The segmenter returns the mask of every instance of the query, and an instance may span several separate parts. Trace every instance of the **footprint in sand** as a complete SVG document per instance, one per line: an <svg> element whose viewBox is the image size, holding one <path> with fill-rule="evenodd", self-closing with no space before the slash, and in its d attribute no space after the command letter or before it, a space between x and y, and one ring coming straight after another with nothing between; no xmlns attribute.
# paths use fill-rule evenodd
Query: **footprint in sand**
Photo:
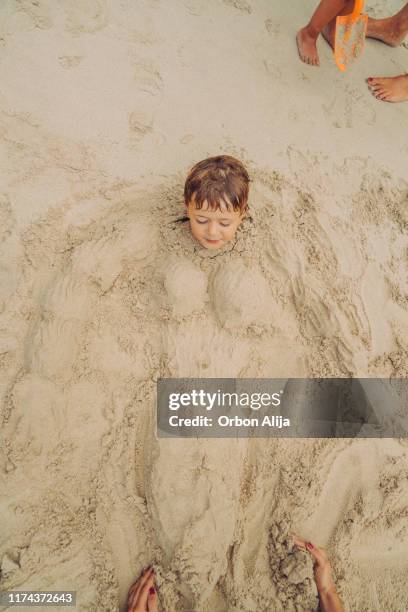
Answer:
<svg viewBox="0 0 408 612"><path fill-rule="evenodd" d="M270 18L265 21L265 27L268 33L270 34L277 35L280 33L281 27L280 23L275 20L275 19Z"/></svg>
<svg viewBox="0 0 408 612"><path fill-rule="evenodd" d="M291 278L294 285L303 275L302 269L303 263L301 256L297 253L295 249L288 249L287 241L290 239L283 234L281 236L275 237L273 241L266 245L265 252L266 257L269 261L275 274L279 275L285 284Z"/></svg>
<svg viewBox="0 0 408 612"><path fill-rule="evenodd" d="M358 336L365 345L369 346L371 342L371 330L369 321L364 308L363 302L360 296L357 293L351 301L349 297L338 303L339 316L344 316L348 330L348 335L350 338Z"/></svg>
<svg viewBox="0 0 408 612"><path fill-rule="evenodd" d="M64 4L64 8L66 12L66 28L72 35L77 35L93 33L100 30L106 26L108 22L107 10L106 5L106 0L70 0L70 2Z"/></svg>
<svg viewBox="0 0 408 612"><path fill-rule="evenodd" d="M83 58L83 56L59 56L58 59L60 64L63 68L68 69L73 68L77 66L82 62Z"/></svg>
<svg viewBox="0 0 408 612"><path fill-rule="evenodd" d="M292 296L297 311L301 333L309 345L311 342L315 347L314 354L307 359L312 372L316 366L326 368L330 364L338 370L339 367L342 372L355 371L354 359L355 355L351 349L352 344L344 335L336 311L337 306L335 302L331 303L327 296L321 295L311 287L306 285L304 280L297 274L292 280ZM330 370L333 377L335 371Z"/></svg>
<svg viewBox="0 0 408 612"><path fill-rule="evenodd" d="M137 87L140 91L153 95L157 95L162 91L163 85L162 77L156 68L153 62L144 61L142 62L135 63L135 71L134 76Z"/></svg>
<svg viewBox="0 0 408 612"><path fill-rule="evenodd" d="M348 87L349 100L352 100L350 107L350 114L352 114L352 119L355 124L363 125L374 126L376 122L376 102L372 96L368 99L366 98L367 92L363 89L359 89Z"/></svg>
<svg viewBox="0 0 408 612"><path fill-rule="evenodd" d="M145 136L153 132L154 109L152 105L152 100L151 96L158 96L162 91L163 85L162 78L159 72L155 67L154 62L144 61L139 61L135 63L135 81L140 94L140 101L138 110L133 111L129 116L129 126L132 138L136 142L143 140ZM164 135L155 134L165 140Z"/></svg>
<svg viewBox="0 0 408 612"><path fill-rule="evenodd" d="M331 310L324 299L311 289L310 289L306 300L305 317L305 332L307 336L312 337L310 336L323 335L321 336L331 335L336 326Z"/></svg>
<svg viewBox="0 0 408 612"><path fill-rule="evenodd" d="M267 73L272 77L279 79L282 77L282 71L275 61L271 59L266 59L262 62L264 66Z"/></svg>
<svg viewBox="0 0 408 612"><path fill-rule="evenodd" d="M4 241L10 236L15 224L15 221L13 213L9 196L5 192L0 195L0 242Z"/></svg>
<svg viewBox="0 0 408 612"><path fill-rule="evenodd" d="M292 295L300 318L303 331L309 338L318 335L332 335L335 326L335 322L330 309L325 300L316 290L311 287L306 285L303 279L297 274L292 280Z"/></svg>
<svg viewBox="0 0 408 612"><path fill-rule="evenodd" d="M318 215L311 207L313 206L313 199L310 203L306 198L301 198L298 206L295 212L295 226L300 235L304 254L303 260L307 263L312 270L319 270L328 276L336 277L338 273L338 257L333 247L332 240L319 220Z"/></svg>
<svg viewBox="0 0 408 612"><path fill-rule="evenodd" d="M190 134L187 134L180 139L179 142L184 145L188 144L192 141L193 141L195 137L194 135L189 133Z"/></svg>
<svg viewBox="0 0 408 612"><path fill-rule="evenodd" d="M18 0L18 10L20 10L30 19L33 24L35 28L42 29L50 29L53 25L53 21L51 17L51 12L44 2L39 2L31 0Z"/></svg>
<svg viewBox="0 0 408 612"><path fill-rule="evenodd" d="M190 1L184 3L184 5L187 11L190 15L197 16L201 16L206 7L206 3L201 0L188 0Z"/></svg>
<svg viewBox="0 0 408 612"><path fill-rule="evenodd" d="M129 127L131 134L132 138L137 141L141 141L147 135L153 132L153 113L151 109L145 108L140 108L139 110L132 112L129 116Z"/></svg>
<svg viewBox="0 0 408 612"><path fill-rule="evenodd" d="M228 6L230 6L236 9L242 13L251 14L252 12L252 8L250 4L244 0L223 0L223 3Z"/></svg>
<svg viewBox="0 0 408 612"><path fill-rule="evenodd" d="M376 123L376 113L375 102L371 99L367 99L365 92L346 85L343 94L334 98L330 103L322 105L324 111L332 120L333 126L337 128L353 128L356 124L372 126Z"/></svg>

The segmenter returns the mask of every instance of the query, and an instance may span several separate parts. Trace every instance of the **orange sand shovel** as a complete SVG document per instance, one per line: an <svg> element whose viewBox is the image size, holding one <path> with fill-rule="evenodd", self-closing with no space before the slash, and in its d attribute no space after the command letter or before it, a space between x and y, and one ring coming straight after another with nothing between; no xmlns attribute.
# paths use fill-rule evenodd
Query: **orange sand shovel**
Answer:
<svg viewBox="0 0 408 612"><path fill-rule="evenodd" d="M368 18L368 16L361 14L364 4L364 0L356 0L352 14L337 17L336 21L334 47L334 54L336 63L341 71L345 71L350 64L361 55L364 47Z"/></svg>

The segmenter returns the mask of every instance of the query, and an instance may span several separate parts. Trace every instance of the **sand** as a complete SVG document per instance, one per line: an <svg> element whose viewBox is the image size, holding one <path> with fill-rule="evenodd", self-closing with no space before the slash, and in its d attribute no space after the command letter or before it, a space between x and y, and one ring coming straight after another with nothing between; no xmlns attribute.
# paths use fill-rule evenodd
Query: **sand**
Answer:
<svg viewBox="0 0 408 612"><path fill-rule="evenodd" d="M340 74L326 45L320 40L321 68L307 67L296 57L295 32L307 21L315 2L284 3L273 0L148 0L139 2L104 0L8 0L0 7L0 131L1 153L0 238L1 383L2 401L0 583L2 589L77 589L79 610L122 610L130 582L149 562L155 564L162 611L300 611L317 609L310 558L294 550L289 535L293 530L328 549L346 611L407 611L408 447L406 440L157 440L155 434L155 382L159 376L180 377L407 376L408 338L407 212L408 104L392 105L376 101L365 87L365 77L401 74L407 67L407 50L368 40L363 58L349 71ZM202 250L181 222L183 179L192 163L218 152L241 157L251 174L250 217L243 225L236 242L221 253ZM388 15L404 2L369 3L370 15Z"/></svg>

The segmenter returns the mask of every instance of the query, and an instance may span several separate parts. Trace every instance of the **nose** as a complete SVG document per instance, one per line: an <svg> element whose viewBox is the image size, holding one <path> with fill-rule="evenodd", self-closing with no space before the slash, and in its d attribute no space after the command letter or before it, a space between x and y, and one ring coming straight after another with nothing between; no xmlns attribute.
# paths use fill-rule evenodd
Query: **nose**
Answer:
<svg viewBox="0 0 408 612"><path fill-rule="evenodd" d="M217 237L218 233L217 225L215 221L210 221L208 229L208 237L211 239L213 239Z"/></svg>

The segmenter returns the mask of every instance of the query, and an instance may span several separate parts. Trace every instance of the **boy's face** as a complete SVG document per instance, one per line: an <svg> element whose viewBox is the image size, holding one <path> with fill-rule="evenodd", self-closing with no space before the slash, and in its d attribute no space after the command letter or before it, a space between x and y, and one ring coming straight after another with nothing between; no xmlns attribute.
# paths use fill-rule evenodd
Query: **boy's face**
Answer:
<svg viewBox="0 0 408 612"><path fill-rule="evenodd" d="M193 235L201 245L208 249L216 249L221 248L224 244L233 239L240 224L245 216L245 213L231 209L233 208L228 209L225 203L221 203L221 210L213 210L209 208L207 201L205 200L201 209L196 209L194 199L187 205L187 214L190 220L190 226Z"/></svg>

